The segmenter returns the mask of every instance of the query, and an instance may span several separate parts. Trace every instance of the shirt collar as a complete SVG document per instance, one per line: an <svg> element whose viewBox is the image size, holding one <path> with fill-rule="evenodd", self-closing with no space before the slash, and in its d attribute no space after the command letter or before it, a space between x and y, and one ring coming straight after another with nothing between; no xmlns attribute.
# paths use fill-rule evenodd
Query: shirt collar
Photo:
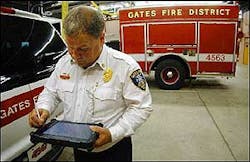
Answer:
<svg viewBox="0 0 250 162"><path fill-rule="evenodd" d="M107 51L107 47L104 43L102 51L99 57L92 65L87 68L89 68L96 67L94 66L99 65L99 67L101 67L104 71L106 67L106 61L107 53L106 55ZM71 57L70 62L72 64L74 64L74 61Z"/></svg>
<svg viewBox="0 0 250 162"><path fill-rule="evenodd" d="M96 66L97 63L104 71L106 68L106 63L107 51L107 47L104 43L102 51L99 57L96 61L97 62L93 63L94 64L89 67L92 67Z"/></svg>

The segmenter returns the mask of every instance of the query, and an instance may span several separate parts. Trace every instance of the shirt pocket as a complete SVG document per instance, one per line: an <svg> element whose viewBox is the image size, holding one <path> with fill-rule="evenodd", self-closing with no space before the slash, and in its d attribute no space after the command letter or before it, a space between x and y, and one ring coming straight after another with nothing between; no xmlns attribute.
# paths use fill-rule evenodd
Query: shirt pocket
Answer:
<svg viewBox="0 0 250 162"><path fill-rule="evenodd" d="M59 98L63 101L63 102L68 104L73 103L72 98L73 100L73 95L74 83L67 81L62 80L64 81L59 81L57 85L57 89Z"/></svg>
<svg viewBox="0 0 250 162"><path fill-rule="evenodd" d="M94 100L94 114L97 116L101 116L106 115L112 113L113 110L118 106L119 106L119 102L121 97L121 93L119 90L109 87L98 87L95 92L94 95L95 99Z"/></svg>
<svg viewBox="0 0 250 162"><path fill-rule="evenodd" d="M113 89L115 88L100 87L96 89L95 94L95 98L96 98L102 101L107 100L115 100L117 97L117 92L118 94L117 90Z"/></svg>

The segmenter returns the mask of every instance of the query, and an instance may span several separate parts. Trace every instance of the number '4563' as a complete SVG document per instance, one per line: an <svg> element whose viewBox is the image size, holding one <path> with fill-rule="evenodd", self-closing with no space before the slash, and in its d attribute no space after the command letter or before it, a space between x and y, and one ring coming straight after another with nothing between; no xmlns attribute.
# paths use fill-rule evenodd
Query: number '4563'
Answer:
<svg viewBox="0 0 250 162"><path fill-rule="evenodd" d="M225 61L225 55L223 54L210 54L206 56L206 60L211 61L221 62Z"/></svg>

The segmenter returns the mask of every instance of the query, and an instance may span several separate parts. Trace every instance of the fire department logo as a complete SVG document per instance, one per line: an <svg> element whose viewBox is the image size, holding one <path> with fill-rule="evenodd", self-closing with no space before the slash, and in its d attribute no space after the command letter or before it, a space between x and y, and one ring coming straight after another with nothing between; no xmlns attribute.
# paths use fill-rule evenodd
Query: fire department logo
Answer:
<svg viewBox="0 0 250 162"><path fill-rule="evenodd" d="M143 90L146 90L146 80L140 69L138 69L134 71L130 76L131 79L134 84L138 87Z"/></svg>

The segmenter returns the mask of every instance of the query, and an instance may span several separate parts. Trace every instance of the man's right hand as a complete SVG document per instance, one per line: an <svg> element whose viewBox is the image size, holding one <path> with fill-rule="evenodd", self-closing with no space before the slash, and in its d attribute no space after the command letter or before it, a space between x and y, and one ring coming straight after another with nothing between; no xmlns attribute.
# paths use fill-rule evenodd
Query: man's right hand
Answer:
<svg viewBox="0 0 250 162"><path fill-rule="evenodd" d="M44 109L38 109L40 115L40 119L38 116L36 109L34 109L29 113L29 117L28 120L29 124L31 127L35 127L37 128L42 126L46 121L49 116L49 111L48 111Z"/></svg>

